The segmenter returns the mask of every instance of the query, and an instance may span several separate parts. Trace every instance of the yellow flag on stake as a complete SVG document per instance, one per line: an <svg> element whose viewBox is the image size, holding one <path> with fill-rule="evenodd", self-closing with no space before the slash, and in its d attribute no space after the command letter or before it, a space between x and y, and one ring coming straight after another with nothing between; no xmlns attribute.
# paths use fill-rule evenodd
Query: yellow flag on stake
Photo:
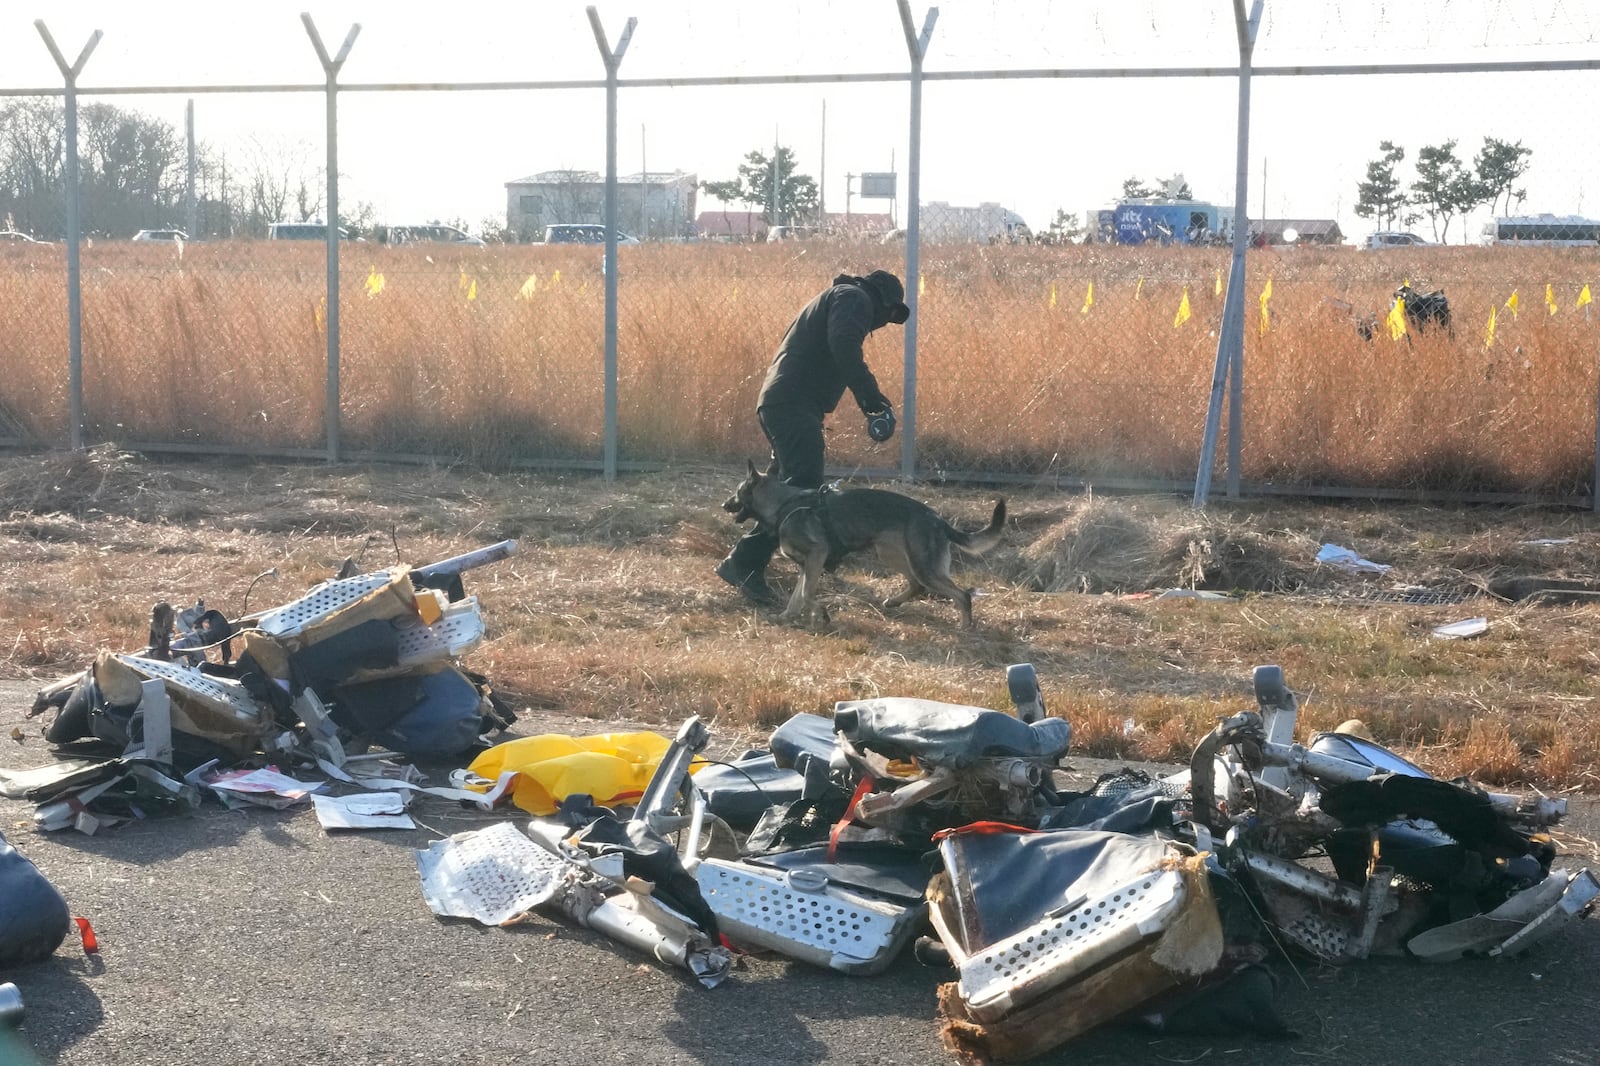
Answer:
<svg viewBox="0 0 1600 1066"><path fill-rule="evenodd" d="M470 302L475 301L477 294L477 289L476 280L472 279L469 284L466 299Z"/></svg>
<svg viewBox="0 0 1600 1066"><path fill-rule="evenodd" d="M918 282L918 293L919 299L925 294L926 288L926 275L919 273Z"/></svg>
<svg viewBox="0 0 1600 1066"><path fill-rule="evenodd" d="M466 290L469 285L469 279L463 268L460 272L458 286L462 290Z"/></svg>
<svg viewBox="0 0 1600 1066"><path fill-rule="evenodd" d="M1174 323L1175 328L1181 327L1191 316L1191 308L1187 288L1185 285L1180 304L1175 316Z"/></svg>
<svg viewBox="0 0 1600 1066"><path fill-rule="evenodd" d="M1485 349L1491 348L1494 344L1497 321L1497 308L1491 306L1490 314L1487 323L1484 340L1484 345Z"/></svg>
<svg viewBox="0 0 1600 1066"><path fill-rule="evenodd" d="M1518 316L1519 302L1518 290L1513 290L1513 292L1505 303L1505 307L1512 312L1514 319Z"/></svg>
<svg viewBox="0 0 1600 1066"><path fill-rule="evenodd" d="M1575 303L1575 308L1584 306L1592 302L1592 298L1589 285L1585 283Z"/></svg>
<svg viewBox="0 0 1600 1066"><path fill-rule="evenodd" d="M1558 307L1553 294L1553 285L1547 283L1546 289L1545 300L1549 314L1553 315L1557 313Z"/></svg>
<svg viewBox="0 0 1600 1066"><path fill-rule="evenodd" d="M1214 294L1219 296L1222 295L1223 289L1222 279L1220 269L1215 271Z"/></svg>
<svg viewBox="0 0 1600 1066"><path fill-rule="evenodd" d="M1139 299L1142 292L1142 288L1144 279L1143 276L1139 277L1136 285L1135 298L1137 300Z"/></svg>
<svg viewBox="0 0 1600 1066"><path fill-rule="evenodd" d="M519 290L518 297L524 300L531 300L537 290L537 275L530 275Z"/></svg>
<svg viewBox="0 0 1600 1066"><path fill-rule="evenodd" d="M1080 311L1081 314L1087 314L1094 304L1093 283L1091 280L1087 287L1085 299Z"/></svg>
<svg viewBox="0 0 1600 1066"><path fill-rule="evenodd" d="M365 283L365 288L369 298L378 296L383 292L385 285L384 276L376 271L372 266L369 270L369 276Z"/></svg>
<svg viewBox="0 0 1600 1066"><path fill-rule="evenodd" d="M559 269L554 271L550 282L557 285L561 282L561 274Z"/></svg>
<svg viewBox="0 0 1600 1066"><path fill-rule="evenodd" d="M1397 297L1393 307L1387 317L1386 321L1392 340L1397 340L1407 333L1404 297Z"/></svg>
<svg viewBox="0 0 1600 1066"><path fill-rule="evenodd" d="M1056 308L1057 304L1057 289L1056 284L1052 281L1049 292L1048 308L1052 310Z"/></svg>
<svg viewBox="0 0 1600 1066"><path fill-rule="evenodd" d="M1268 306L1272 293L1272 278L1268 279L1260 297L1260 334L1264 335L1270 328L1270 316Z"/></svg>

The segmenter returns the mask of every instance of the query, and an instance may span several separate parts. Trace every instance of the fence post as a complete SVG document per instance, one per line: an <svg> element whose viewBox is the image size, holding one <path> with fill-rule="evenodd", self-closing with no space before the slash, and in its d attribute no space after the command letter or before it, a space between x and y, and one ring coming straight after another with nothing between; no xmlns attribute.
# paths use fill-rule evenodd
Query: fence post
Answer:
<svg viewBox="0 0 1600 1066"><path fill-rule="evenodd" d="M618 210L617 167L617 121L618 70L637 23L636 18L628 18L616 48L610 47L596 7L590 6L586 10L606 72L606 163L605 208L606 240L604 258L605 289L604 388L604 478L609 481L616 478L618 455L618 367L617 344L618 322L617 218Z"/></svg>
<svg viewBox="0 0 1600 1066"><path fill-rule="evenodd" d="M905 289L909 315L904 327L904 379L901 418L901 479L910 482L916 478L916 389L920 262L920 145L923 63L938 14L938 7L929 7L919 36L915 28L908 0L897 0L911 64L906 238Z"/></svg>
<svg viewBox="0 0 1600 1066"><path fill-rule="evenodd" d="M1243 0L1233 0L1240 55L1237 139L1237 165L1234 228L1230 272L1193 499L1194 508L1206 507L1210 493L1217 436L1219 431L1223 387L1231 373L1228 496L1238 497L1242 442L1242 396L1245 254L1250 235L1247 215L1249 100L1252 53L1261 17L1263 0L1254 0L1247 19Z"/></svg>
<svg viewBox="0 0 1600 1066"><path fill-rule="evenodd" d="M44 21L35 20L35 25L64 79L66 235L69 335L69 445L75 452L83 448L82 325L80 247L81 234L76 80L102 35L98 29L93 32L74 63L68 63L51 36Z"/></svg>
<svg viewBox="0 0 1600 1066"><path fill-rule="evenodd" d="M301 18L324 70L326 79L326 133L327 231L326 304L325 319L327 351L325 410L325 430L328 462L338 462L340 455L340 385L339 252L340 232L338 210L337 123L337 76L360 30L360 23L353 23L336 57L330 57L309 13L302 13Z"/></svg>

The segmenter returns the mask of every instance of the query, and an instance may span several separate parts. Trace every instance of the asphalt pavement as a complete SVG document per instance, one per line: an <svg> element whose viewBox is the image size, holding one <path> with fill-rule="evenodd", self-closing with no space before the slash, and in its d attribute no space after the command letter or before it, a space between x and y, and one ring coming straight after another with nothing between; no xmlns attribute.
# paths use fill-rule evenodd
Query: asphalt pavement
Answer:
<svg viewBox="0 0 1600 1066"><path fill-rule="evenodd" d="M35 832L30 803L0 798L0 826L12 844L34 861L96 932L100 951L86 955L74 934L44 963L0 972L22 992L26 1017L12 1044L0 1043L0 1066L130 1064L164 1066L573 1063L602 1064L925 1064L955 1061L939 1042L935 990L945 975L905 957L881 976L852 978L773 956L745 957L732 979L714 990L585 929L543 918L507 930L434 917L423 901L413 853L440 837L523 816L480 812L424 795L413 813L424 829L327 833L309 809L228 811L210 801L192 815L121 825L94 834ZM1126 1026L1105 1027L1038 1061L1063 1064L1192 1063L1263 1066L1292 1062L1401 1063L1594 1064L1600 1059L1600 922L1589 920L1520 958L1427 965L1407 959L1371 959L1341 967L1276 963L1282 1011L1300 1037L1285 1043L1242 1037L1175 1037ZM0 682L0 767L27 769L52 760L35 723L23 723L35 686ZM1600 840L1600 803L1576 798L1565 828ZM617 728L618 724L548 719L520 723L516 733ZM1068 758L1077 772L1091 779L1105 765Z"/></svg>

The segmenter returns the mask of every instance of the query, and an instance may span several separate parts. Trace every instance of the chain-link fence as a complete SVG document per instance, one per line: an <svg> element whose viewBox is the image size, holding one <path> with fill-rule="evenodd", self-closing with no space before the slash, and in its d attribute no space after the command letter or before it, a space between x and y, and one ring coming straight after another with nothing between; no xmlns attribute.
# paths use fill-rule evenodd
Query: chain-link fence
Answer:
<svg viewBox="0 0 1600 1066"><path fill-rule="evenodd" d="M557 464L611 471L677 463L731 463L766 453L753 411L768 359L792 316L836 276L888 267L907 279L913 320L872 334L866 352L883 390L903 404L901 436L872 444L848 400L829 421L829 462L836 472L1131 486L1188 486L1208 442L1243 491L1395 492L1593 501L1600 324L1591 317L1600 232L1582 203L1598 145L1579 119L1600 65L1580 55L1600 31L1600 16L1558 2L1453 4L1454 26L1418 25L1405 7L1372 0L1366 24L1346 12L1149 0L1145 5L949 4L940 14L824 6L841 27L811 27L813 6L777 11L758 48L733 53L709 43L755 39L757 16L741 9L682 15L707 47L670 53L649 40L664 11L632 21L566 12L544 29L550 80L352 81L328 42L326 81L90 88L95 56L60 48L66 90L0 89L0 202L13 229L55 242L0 245L0 326L11 370L0 379L0 440L69 447L106 440L141 448L275 455L469 459L491 465ZM502 140L516 141L518 166L490 179L505 195L480 223L451 212L450 164L504 156ZM139 188L129 150L164 152L159 191ZM1242 367L1240 421L1221 411L1232 367ZM402 185L430 188L432 210L398 207ZM331 205L354 239L325 242ZM73 109L79 176L64 165ZM1225 322L1236 256L1238 321ZM619 238L609 270L604 226Z"/></svg>

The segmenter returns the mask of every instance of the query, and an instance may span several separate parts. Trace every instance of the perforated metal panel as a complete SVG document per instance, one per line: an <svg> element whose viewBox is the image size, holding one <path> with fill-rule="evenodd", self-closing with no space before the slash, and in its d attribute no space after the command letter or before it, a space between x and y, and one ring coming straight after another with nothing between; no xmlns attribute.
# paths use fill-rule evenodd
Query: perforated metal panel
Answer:
<svg viewBox="0 0 1600 1066"><path fill-rule="evenodd" d="M410 665L465 654L480 643L486 633L477 598L469 596L446 607L441 618L430 626L419 624L401 629L398 634L398 660L401 665Z"/></svg>
<svg viewBox="0 0 1600 1066"><path fill-rule="evenodd" d="M115 659L142 677L163 681L170 690L179 690L187 697L232 715L243 721L256 722L260 720L260 708L240 683L227 678L218 678L180 664L118 653Z"/></svg>
<svg viewBox="0 0 1600 1066"><path fill-rule="evenodd" d="M1256 886L1271 920L1277 925L1282 936L1295 946L1315 957L1332 962L1345 960L1359 918L1326 912L1320 904L1281 886L1257 879Z"/></svg>
<svg viewBox="0 0 1600 1066"><path fill-rule="evenodd" d="M331 616L339 610L396 580L395 575L385 571L328 581L314 587L299 599L261 615L255 627L272 636L283 637L298 635L306 628Z"/></svg>
<svg viewBox="0 0 1600 1066"><path fill-rule="evenodd" d="M434 913L444 916L473 918L486 925L499 925L552 899L566 875L579 873L578 868L533 842L509 821L481 830L456 835L433 843L428 849L415 852L425 900Z"/></svg>
<svg viewBox="0 0 1600 1066"><path fill-rule="evenodd" d="M1160 871L1142 877L1097 900L1090 901L1058 917L1048 919L972 955L960 965L960 993L969 1010L979 1021L991 1021L1164 929L1188 894L1181 875L1175 871Z"/></svg>
<svg viewBox="0 0 1600 1066"><path fill-rule="evenodd" d="M701 862L696 871L702 892L724 932L736 941L773 950L802 961L850 973L869 974L886 968L914 933L922 905L903 907L831 885L821 878L811 883L783 872L730 861L710 859Z"/></svg>

